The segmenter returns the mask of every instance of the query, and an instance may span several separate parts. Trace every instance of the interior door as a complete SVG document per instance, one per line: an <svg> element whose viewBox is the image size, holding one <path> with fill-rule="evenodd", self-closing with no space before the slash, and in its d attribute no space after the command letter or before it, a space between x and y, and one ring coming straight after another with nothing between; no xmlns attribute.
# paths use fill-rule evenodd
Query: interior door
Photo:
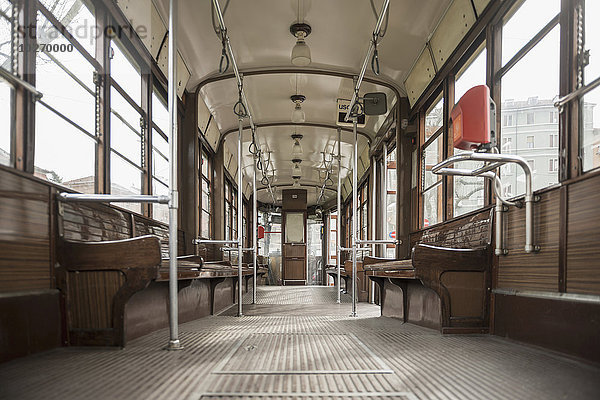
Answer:
<svg viewBox="0 0 600 400"><path fill-rule="evenodd" d="M283 240L283 285L306 285L306 212L284 212Z"/></svg>

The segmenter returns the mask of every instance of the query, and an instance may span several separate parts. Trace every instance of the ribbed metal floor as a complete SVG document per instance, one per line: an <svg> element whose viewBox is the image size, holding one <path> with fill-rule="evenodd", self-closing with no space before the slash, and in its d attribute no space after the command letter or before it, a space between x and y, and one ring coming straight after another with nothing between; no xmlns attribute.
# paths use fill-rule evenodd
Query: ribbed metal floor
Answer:
<svg viewBox="0 0 600 400"><path fill-rule="evenodd" d="M380 317L377 305L360 304L358 318L349 318L350 304L332 304L336 297L335 288L261 287L256 295L260 303L273 302L269 304L246 305L244 318L223 314L184 324L180 328L184 351L168 352L161 349L169 334L163 330L136 340L123 349L62 348L0 365L0 398L15 399L223 399L343 399L347 398L396 399L597 399L600 392L600 368L537 349L488 336L442 336L435 331Z"/></svg>

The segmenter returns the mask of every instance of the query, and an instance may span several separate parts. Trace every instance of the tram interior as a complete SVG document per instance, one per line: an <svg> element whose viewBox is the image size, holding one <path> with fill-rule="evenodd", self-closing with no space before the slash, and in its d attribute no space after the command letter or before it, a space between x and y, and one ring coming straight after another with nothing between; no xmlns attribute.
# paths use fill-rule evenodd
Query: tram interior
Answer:
<svg viewBox="0 0 600 400"><path fill-rule="evenodd" d="M600 63L600 2L592 0L254 0L0 0L0 399L239 399L597 399L600 392Z"/></svg>

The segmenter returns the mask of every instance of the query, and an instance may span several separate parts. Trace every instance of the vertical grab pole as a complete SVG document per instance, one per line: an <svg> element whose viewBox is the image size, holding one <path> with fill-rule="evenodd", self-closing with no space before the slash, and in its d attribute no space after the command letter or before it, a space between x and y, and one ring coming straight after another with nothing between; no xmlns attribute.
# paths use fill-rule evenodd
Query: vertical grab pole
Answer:
<svg viewBox="0 0 600 400"><path fill-rule="evenodd" d="M178 141L177 112L177 78L176 74L177 38L177 0L170 0L169 21L168 88L168 101L169 123L170 135L169 139L170 167L170 180L169 182L170 200L168 205L169 209L169 316L170 338L167 349L172 350L177 350L182 348L178 335L178 281L177 277L178 233L178 219L177 162L177 145Z"/></svg>
<svg viewBox="0 0 600 400"><path fill-rule="evenodd" d="M382 229L383 235L383 239L387 239L386 236L388 235L387 220L387 212L388 202L387 198L388 194L388 162L387 164L388 151L387 142L384 142L383 147L383 197L384 201L383 206L383 225ZM382 244L382 257L387 257L387 244Z"/></svg>
<svg viewBox="0 0 600 400"><path fill-rule="evenodd" d="M371 186L371 218L372 222L371 227L371 238L377 241L377 226L376 222L377 218L376 206L377 196L376 185L377 169L377 165L375 155L371 159ZM369 300L371 304L375 304L375 282L369 279L368 280L365 274L365 278L370 286L370 298ZM371 246L371 253L374 258L376 253L377 246L374 242Z"/></svg>
<svg viewBox="0 0 600 400"><path fill-rule="evenodd" d="M337 207L336 230L336 249L337 283L337 304L341 303L341 234L341 221L342 217L341 204L341 128L338 128L338 147L337 151L338 171L337 196Z"/></svg>
<svg viewBox="0 0 600 400"><path fill-rule="evenodd" d="M353 153L352 192L353 196L352 203L352 258L352 310L351 317L357 317L356 306L356 294L357 256L357 249L356 245L357 237L357 214L356 210L357 206L357 160L358 156L357 143L357 117L353 116Z"/></svg>
<svg viewBox="0 0 600 400"><path fill-rule="evenodd" d="M253 245L252 243L253 251L253 298L252 303L256 304L257 278L257 255L258 251L257 232L258 224L257 201L256 178L256 160L253 160L253 166L252 170L253 180Z"/></svg>
<svg viewBox="0 0 600 400"><path fill-rule="evenodd" d="M243 198L242 159L242 144L243 122L243 115L238 118L239 123L237 152L238 174L237 184L238 188L237 199L237 229L238 263L238 311L237 316L239 317L243 316L242 302L243 292L243 283L242 285L243 277L242 263L243 249L243 225L242 221L243 213Z"/></svg>

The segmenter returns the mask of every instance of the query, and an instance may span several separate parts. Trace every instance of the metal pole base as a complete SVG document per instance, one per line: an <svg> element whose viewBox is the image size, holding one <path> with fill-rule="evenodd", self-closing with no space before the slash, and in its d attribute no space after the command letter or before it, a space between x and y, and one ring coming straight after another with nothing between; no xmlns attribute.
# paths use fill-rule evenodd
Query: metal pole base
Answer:
<svg viewBox="0 0 600 400"><path fill-rule="evenodd" d="M337 300L336 301L337 304L341 304L341 302L339 299Z"/></svg>
<svg viewBox="0 0 600 400"><path fill-rule="evenodd" d="M181 340L170 340L168 344L164 349L168 351L174 351L183 350L184 348L180 341Z"/></svg>
<svg viewBox="0 0 600 400"><path fill-rule="evenodd" d="M353 312L348 316L353 317L358 317L358 314L355 312Z"/></svg>
<svg viewBox="0 0 600 400"><path fill-rule="evenodd" d="M237 312L236 317L242 317L245 315L242 313L238 313Z"/></svg>

